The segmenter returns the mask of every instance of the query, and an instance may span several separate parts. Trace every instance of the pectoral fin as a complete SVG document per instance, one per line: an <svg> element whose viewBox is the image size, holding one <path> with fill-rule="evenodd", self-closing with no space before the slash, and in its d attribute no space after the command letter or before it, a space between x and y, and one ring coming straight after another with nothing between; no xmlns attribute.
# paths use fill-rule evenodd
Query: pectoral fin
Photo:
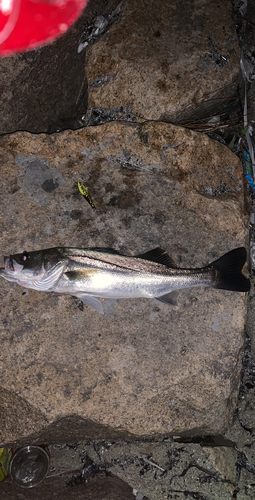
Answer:
<svg viewBox="0 0 255 500"><path fill-rule="evenodd" d="M82 294L76 294L75 297L76 297L82 301L85 304L89 306L101 314L104 314L104 312L102 304L99 299L91 295L80 293Z"/></svg>

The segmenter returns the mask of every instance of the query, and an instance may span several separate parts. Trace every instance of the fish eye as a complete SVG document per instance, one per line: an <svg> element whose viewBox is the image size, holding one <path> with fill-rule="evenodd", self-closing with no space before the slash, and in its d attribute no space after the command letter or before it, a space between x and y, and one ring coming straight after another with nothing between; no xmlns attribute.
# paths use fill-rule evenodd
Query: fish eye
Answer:
<svg viewBox="0 0 255 500"><path fill-rule="evenodd" d="M28 259L29 259L30 256L29 255L25 250L22 255L22 260L25 261Z"/></svg>

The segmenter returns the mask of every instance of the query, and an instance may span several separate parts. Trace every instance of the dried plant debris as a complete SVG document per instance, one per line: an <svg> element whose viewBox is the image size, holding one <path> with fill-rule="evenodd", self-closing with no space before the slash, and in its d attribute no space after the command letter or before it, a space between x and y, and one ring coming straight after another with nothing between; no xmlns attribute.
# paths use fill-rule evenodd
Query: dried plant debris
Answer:
<svg viewBox="0 0 255 500"><path fill-rule="evenodd" d="M67 481L67 485L72 487L80 484L83 483L87 484L91 478L93 478L98 475L104 473L105 475L107 474L105 465L101 465L99 466L95 464L91 458L87 455L84 458L84 464L83 468L78 474L74 474L71 478L71 479Z"/></svg>
<svg viewBox="0 0 255 500"><path fill-rule="evenodd" d="M108 109L104 108L92 108L88 110L86 114L78 114L73 117L69 117L58 121L51 125L48 131L50 133L60 132L67 129L76 130L83 127L95 126L114 121L126 121L137 122L137 117L132 111L132 106L128 105L124 106ZM105 81L105 78L110 78L110 76L106 76L108 77L96 78L92 85L99 86Z"/></svg>
<svg viewBox="0 0 255 500"><path fill-rule="evenodd" d="M213 37L209 37L208 43L209 45L210 50L208 56L211 60L213 60L215 64L215 68L222 68L228 64L229 63L230 55L229 53L221 54L217 47L217 43L215 39Z"/></svg>
<svg viewBox="0 0 255 500"><path fill-rule="evenodd" d="M116 121L127 121L136 122L137 118L135 114L133 114L131 105L124 106L113 108L108 109L104 108L91 108L86 115L82 118L83 124L85 127L100 125L107 122ZM98 79L94 84L100 85L100 81Z"/></svg>
<svg viewBox="0 0 255 500"><path fill-rule="evenodd" d="M92 21L92 22L88 24L84 27L84 31L80 39L78 49L78 54L85 48L96 41L98 37L105 33L117 18L120 13L123 2L122 0L113 11L106 17L101 15L97 15Z"/></svg>
<svg viewBox="0 0 255 500"><path fill-rule="evenodd" d="M222 134L226 133L231 133L231 129L233 129L233 133L232 135L236 132L237 135L239 135L244 126L243 125L243 107L242 103L244 95L244 86L241 86L236 92L229 100L228 105L225 106L221 113L213 114L206 116L202 118L196 118L187 120L179 121L177 124L183 127L188 128L201 133L206 133L210 136L216 132Z"/></svg>

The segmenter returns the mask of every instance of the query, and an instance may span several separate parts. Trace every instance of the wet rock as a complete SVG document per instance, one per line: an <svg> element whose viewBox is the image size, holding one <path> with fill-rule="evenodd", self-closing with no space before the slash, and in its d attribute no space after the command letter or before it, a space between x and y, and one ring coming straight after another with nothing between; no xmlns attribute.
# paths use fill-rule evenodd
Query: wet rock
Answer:
<svg viewBox="0 0 255 500"><path fill-rule="evenodd" d="M87 82L85 70L85 50L78 51L79 44L83 41L90 26L93 25L99 14L107 19L115 9L118 4L118 0L93 0L76 23L68 32L53 43L35 50L0 59L0 134L21 130L28 130L32 132L45 132L65 128L77 128L81 126L81 118L87 107Z"/></svg>
<svg viewBox="0 0 255 500"><path fill-rule="evenodd" d="M10 426L1 426L0 439L2 443L18 440L49 442L86 438L153 437L168 435L195 435L220 433L230 425L239 387L246 305L244 294L201 288L184 290L178 294L177 306L171 307L154 300L104 300L104 317L86 306L80 309L72 297L23 290L20 286L1 280L1 388L16 396L13 414L8 414ZM167 250L179 267L202 267L229 250L246 243L247 214L244 197L242 165L226 146L188 130L165 123L132 124L112 123L106 125L48 136L19 133L0 138L1 176L1 255L57 246L95 247L112 247L127 255L141 253L158 246ZM78 179L87 186L97 209L92 209L77 190ZM45 181L54 179L54 189L45 190ZM0 398L2 421L6 418L5 406ZM20 428L14 425L17 419L28 423ZM216 189L224 183L224 192Z"/></svg>
<svg viewBox="0 0 255 500"><path fill-rule="evenodd" d="M138 120L158 120L177 121L193 117L210 116L211 113L222 112L235 90L240 72L239 60L240 54L238 41L232 17L232 5L229 0L217 1L198 0L194 2L162 0L155 2L129 0L122 5L119 18L101 38L88 49L86 62L89 90L89 98L87 124L96 124L118 119Z"/></svg>

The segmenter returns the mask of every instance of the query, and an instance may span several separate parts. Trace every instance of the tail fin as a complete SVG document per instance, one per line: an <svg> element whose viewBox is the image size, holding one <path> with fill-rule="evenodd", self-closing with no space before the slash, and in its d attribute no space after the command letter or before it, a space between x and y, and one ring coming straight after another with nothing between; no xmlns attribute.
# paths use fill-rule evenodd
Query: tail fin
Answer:
<svg viewBox="0 0 255 500"><path fill-rule="evenodd" d="M217 260L211 263L208 267L212 267L216 270L216 274L214 287L219 289L223 289L233 291L246 292L250 290L250 282L241 272L244 265L246 261L246 250L244 247L240 247L231 251L227 253Z"/></svg>

